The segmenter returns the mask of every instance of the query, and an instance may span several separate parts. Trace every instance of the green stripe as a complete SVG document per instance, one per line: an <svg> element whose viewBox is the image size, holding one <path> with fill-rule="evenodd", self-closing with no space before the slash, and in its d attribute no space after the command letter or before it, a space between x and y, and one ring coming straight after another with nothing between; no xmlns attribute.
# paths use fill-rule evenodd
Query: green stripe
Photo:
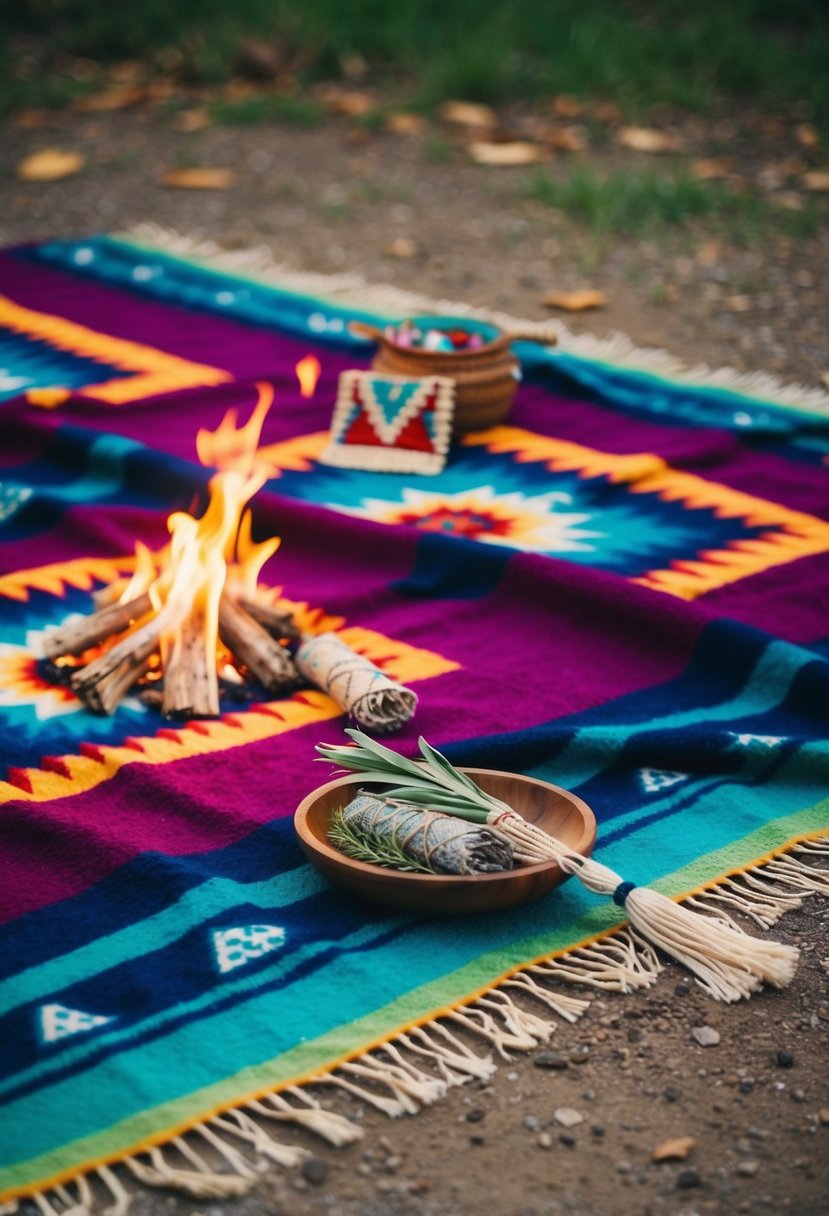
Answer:
<svg viewBox="0 0 829 1216"><path fill-rule="evenodd" d="M370 1014L253 1067L246 1068L214 1084L140 1112L105 1129L0 1171L0 1183L5 1188L21 1188L51 1177L65 1167L67 1161L87 1162L124 1153L136 1144L162 1131L192 1120L216 1106L240 1102L255 1089L286 1084L341 1057L357 1045L394 1032L395 1028L415 1019L426 1020L491 983L511 965L510 958L519 952L525 960L568 949L579 941L621 923L621 915L613 905L606 903L591 909L585 916L501 951L485 953L458 970L411 991ZM743 837L650 884L673 898L781 847L792 837L829 830L829 799L816 805L768 823Z"/></svg>

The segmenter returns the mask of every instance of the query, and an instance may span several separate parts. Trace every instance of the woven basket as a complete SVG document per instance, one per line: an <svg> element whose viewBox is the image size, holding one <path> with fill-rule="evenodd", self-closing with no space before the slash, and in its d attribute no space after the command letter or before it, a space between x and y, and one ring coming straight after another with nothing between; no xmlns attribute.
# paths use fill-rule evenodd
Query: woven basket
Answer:
<svg viewBox="0 0 829 1216"><path fill-rule="evenodd" d="M443 352L399 346L377 327L361 322L352 322L349 328L357 335L375 341L378 347L371 366L378 372L421 378L430 375L447 376L455 381L455 401L453 434L485 429L507 419L514 400L520 375L520 364L508 345L520 335L502 333L494 326L463 321L450 317L419 317L415 319L420 327L445 331L464 329L481 334L485 344L477 348Z"/></svg>

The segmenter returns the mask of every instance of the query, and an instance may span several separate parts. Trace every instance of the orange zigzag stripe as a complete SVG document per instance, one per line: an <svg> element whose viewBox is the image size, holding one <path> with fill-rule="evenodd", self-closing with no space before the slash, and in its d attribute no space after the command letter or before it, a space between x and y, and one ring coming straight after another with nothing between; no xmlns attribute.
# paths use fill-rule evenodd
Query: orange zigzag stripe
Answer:
<svg viewBox="0 0 829 1216"><path fill-rule="evenodd" d="M82 387L82 394L112 404L120 404L166 392L227 382L233 379L229 373L211 366L192 362L145 345L97 332L87 327L54 315L28 309L0 294L0 326L40 340L58 348L138 374Z"/></svg>
<svg viewBox="0 0 829 1216"><path fill-rule="evenodd" d="M543 461L553 471L575 471L584 477L603 476L616 483L626 482L631 493L651 493L666 501L679 501L690 509L711 509L718 518L741 518L748 527L767 527L771 530L763 536L732 541L725 549L704 550L693 560L671 562L670 568L653 570L629 581L689 600L764 570L804 557L829 551L829 525L822 520L669 466L662 458L650 452L622 455L604 452L563 440L541 436L520 428L498 427L463 438L466 445L482 445L494 453L514 453L518 462Z"/></svg>
<svg viewBox="0 0 829 1216"><path fill-rule="evenodd" d="M192 756L211 754L273 737L309 724L341 716L342 709L327 695L315 690L296 693L288 699L255 705L243 712L231 713L217 720L195 720L178 727L163 728L156 736L129 738L121 747L102 744L86 747L83 754L51 758L48 768L16 770L12 781L0 782L0 804L12 801L42 802L81 793L111 779L122 768L131 763L158 765ZM405 643L360 626L344 627L344 618L327 614L323 609L279 596L276 602L290 608L304 631L315 633L333 630L354 650L370 660L393 678L407 684L459 670L459 664L434 652ZM67 585L91 591L94 581L109 582L134 568L134 558L83 558L26 570L0 578L0 595L25 602L32 588L62 597Z"/></svg>

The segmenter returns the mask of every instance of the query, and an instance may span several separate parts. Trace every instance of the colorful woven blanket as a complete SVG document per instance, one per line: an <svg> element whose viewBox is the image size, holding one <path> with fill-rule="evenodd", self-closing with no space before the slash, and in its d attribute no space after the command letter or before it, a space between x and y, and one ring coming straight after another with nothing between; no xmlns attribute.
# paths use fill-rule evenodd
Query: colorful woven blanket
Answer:
<svg viewBox="0 0 829 1216"><path fill-rule="evenodd" d="M395 1111L415 1108L478 1068L503 1034L532 1045L539 1016L577 1015L566 982L651 983L659 960L623 928L624 911L570 881L537 903L463 919L388 910L333 888L303 860L291 828L295 806L329 771L313 761L317 742L345 742L341 710L320 691L244 703L224 697L219 719L170 724L150 700L128 695L109 718L87 712L68 688L45 676L42 644L48 628L92 609L93 592L133 570L135 540L160 550L169 513L200 501L209 473L196 459L196 431L217 428L229 407L246 419L264 382L276 392L262 435L274 475L254 501L254 533L283 537L263 576L318 631L329 628L420 697L416 716L393 741L410 755L421 732L454 762L525 772L573 789L594 809L600 826L595 856L632 881L715 908L749 911L759 935L822 880L808 855L829 826L829 412L807 396L759 399L740 385L667 376L601 350L517 342L524 376L508 423L457 441L443 471L431 477L322 464L340 372L368 366L372 348L347 330L350 317L380 323L406 307L363 306L322 286L315 297L127 241L100 239L22 247L0 257L0 1089L0 1197L11 1198L65 1185L120 1192L119 1160L140 1177L190 1186L247 1185L242 1156L264 1143L250 1103L337 1132L297 1084L340 1077ZM301 397L293 367L308 352L319 357L323 375L312 398ZM204 1152L233 1154L234 1173L215 1174ZM381 1043L394 1042L398 1062L376 1056ZM497 985L524 976L524 996ZM762 889L741 876L761 869Z"/></svg>

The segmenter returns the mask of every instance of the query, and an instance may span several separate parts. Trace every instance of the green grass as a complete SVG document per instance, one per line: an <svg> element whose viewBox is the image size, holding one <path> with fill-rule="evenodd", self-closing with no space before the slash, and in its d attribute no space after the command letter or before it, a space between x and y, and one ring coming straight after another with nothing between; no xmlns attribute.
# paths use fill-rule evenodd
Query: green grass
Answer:
<svg viewBox="0 0 829 1216"><path fill-rule="evenodd" d="M768 198L750 190L738 192L718 182L698 180L682 169L666 172L621 170L602 175L585 166L575 166L566 177L558 178L541 168L527 180L525 191L527 196L559 211L582 226L596 239L612 235L653 236L703 222L707 229L724 232L735 244L748 245L775 232L795 239L812 235L821 223L823 209L817 201L809 201L802 211L787 211L776 206Z"/></svg>
<svg viewBox="0 0 829 1216"><path fill-rule="evenodd" d="M264 94L237 100L217 100L209 106L211 117L217 122L232 125L252 125L265 122L281 121L298 127L311 127L321 124L326 114L321 104L310 99L288 94Z"/></svg>
<svg viewBox="0 0 829 1216"><path fill-rule="evenodd" d="M474 100L530 99L561 92L614 98L632 118L658 103L704 111L726 98L748 98L771 112L803 101L823 127L829 128L829 18L817 0L719 0L509 0L410 0L396 5L384 0L235 0L231 7L221 0L134 0L124 6L104 4L99 0L32 0L7 7L10 31L41 37L46 71L24 83L14 78L17 53L8 51L0 69L6 99L36 90L50 75L49 59L59 53L82 55L100 62L167 55L173 47L181 69L188 78L218 82L232 73L234 49L245 34L278 39L291 50L308 52L307 78L338 76L344 56L359 54L369 63L372 80L425 105L458 95Z"/></svg>

